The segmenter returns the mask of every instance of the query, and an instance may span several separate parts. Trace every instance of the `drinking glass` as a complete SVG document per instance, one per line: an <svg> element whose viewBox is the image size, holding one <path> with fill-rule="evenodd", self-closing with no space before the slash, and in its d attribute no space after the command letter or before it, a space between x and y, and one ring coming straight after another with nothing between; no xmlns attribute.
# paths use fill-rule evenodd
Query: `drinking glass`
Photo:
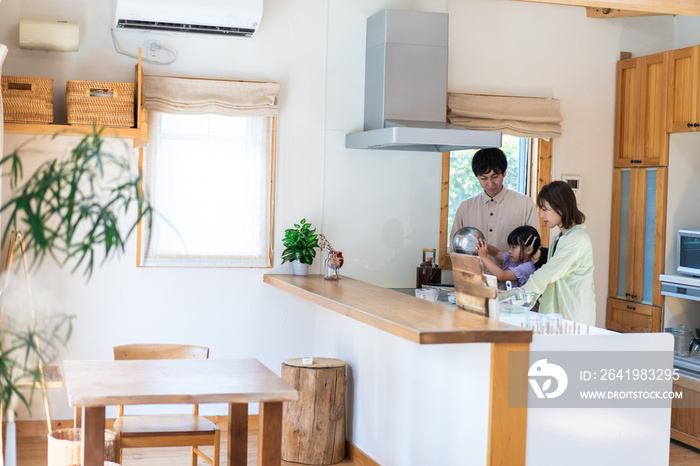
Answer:
<svg viewBox="0 0 700 466"><path fill-rule="evenodd" d="M563 319L561 314L554 313L544 315L546 323L545 322L546 333L551 334L557 334L561 333Z"/></svg>
<svg viewBox="0 0 700 466"><path fill-rule="evenodd" d="M531 314L526 316L525 323L525 329L532 330L535 335L541 333L541 327L540 323L541 321L540 316L535 314Z"/></svg>

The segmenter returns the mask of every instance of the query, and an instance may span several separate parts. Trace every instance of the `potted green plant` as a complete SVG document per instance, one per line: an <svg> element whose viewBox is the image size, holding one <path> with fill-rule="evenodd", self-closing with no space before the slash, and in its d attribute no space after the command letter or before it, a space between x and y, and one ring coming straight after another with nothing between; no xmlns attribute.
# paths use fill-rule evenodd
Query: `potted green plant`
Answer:
<svg viewBox="0 0 700 466"><path fill-rule="evenodd" d="M316 250L314 249L319 247L317 230L311 228L311 223L307 223L305 219L302 219L299 224L294 224L294 228L286 229L285 236L282 240L285 249L282 254L283 264L287 262L292 262L294 266L294 271L295 275L308 275L308 269L316 255Z"/></svg>
<svg viewBox="0 0 700 466"><path fill-rule="evenodd" d="M93 128L67 156L45 162L28 178L24 180L20 155L21 147L0 160L0 167L5 166L9 173L11 193L0 209L6 217L0 246L7 246L23 256L15 262L18 266L24 263L26 280L29 276L26 258L36 267L48 256L62 266L71 264L73 272L82 267L88 280L97 260L105 261L124 251L126 241L141 220L150 221L152 210L141 188L141 178L127 157L110 154L103 148L102 129ZM63 314L42 319L40 329L35 322L33 304L30 304L31 320L22 330L10 328L17 325L2 319L5 296L0 296L0 382L0 402L4 405L0 415L4 415L17 400L30 409L35 383L45 390L40 369L58 355L59 347L67 343L72 330L72 317ZM132 224L118 218L135 205L139 212ZM6 289L9 276L14 271L9 270L3 285Z"/></svg>

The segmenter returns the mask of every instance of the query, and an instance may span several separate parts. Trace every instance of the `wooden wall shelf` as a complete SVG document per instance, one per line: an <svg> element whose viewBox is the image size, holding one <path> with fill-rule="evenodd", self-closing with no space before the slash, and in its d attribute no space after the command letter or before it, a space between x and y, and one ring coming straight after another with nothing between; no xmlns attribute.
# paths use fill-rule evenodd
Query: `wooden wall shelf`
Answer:
<svg viewBox="0 0 700 466"><path fill-rule="evenodd" d="M136 104L135 115L136 127L129 128L123 127L105 127L102 136L113 138L132 139L134 147L145 147L147 144L147 121L146 116L147 112L143 106L143 96L142 92L143 76L141 57L141 49L139 49L138 56L138 62L136 66L135 75L136 92L135 99ZM91 133L93 128L89 126L63 125L57 124L13 123L4 123L4 133L9 134L19 134L52 135L57 134L71 136L84 136Z"/></svg>

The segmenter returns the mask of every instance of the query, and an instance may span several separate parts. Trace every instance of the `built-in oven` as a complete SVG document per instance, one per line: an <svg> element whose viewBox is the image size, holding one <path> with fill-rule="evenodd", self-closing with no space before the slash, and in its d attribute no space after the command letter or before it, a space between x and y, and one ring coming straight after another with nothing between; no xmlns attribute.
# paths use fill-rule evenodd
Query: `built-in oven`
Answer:
<svg viewBox="0 0 700 466"><path fill-rule="evenodd" d="M660 275L659 278L661 285L661 294L667 296L696 301L700 301L700 278L684 275ZM674 357L674 364L679 370L679 372L685 373L688 377L700 379L700 351L694 351L687 354L680 354L676 353ZM695 335L696 338L700 338L700 335Z"/></svg>

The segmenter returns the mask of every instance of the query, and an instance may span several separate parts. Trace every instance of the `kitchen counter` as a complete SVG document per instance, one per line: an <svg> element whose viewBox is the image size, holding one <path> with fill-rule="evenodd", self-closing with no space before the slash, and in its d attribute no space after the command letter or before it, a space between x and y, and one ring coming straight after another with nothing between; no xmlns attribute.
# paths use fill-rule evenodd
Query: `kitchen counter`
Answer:
<svg viewBox="0 0 700 466"><path fill-rule="evenodd" d="M419 344L470 343L528 343L532 341L532 332L497 320L487 318L453 307L420 299L406 294L345 277L338 281L325 280L322 275L301 276L278 274L269 274L264 276L264 282L314 303L389 333Z"/></svg>
<svg viewBox="0 0 700 466"><path fill-rule="evenodd" d="M460 459L436 460L442 464L480 464L524 466L527 425L527 409L509 407L509 395L522 400L528 389L526 366L509 370L508 359L511 352L527 353L532 339L531 331L440 303L431 302L344 276L340 281L327 281L320 275L304 276L269 274L264 276L264 282L334 312L325 314L321 319L339 323L324 327L317 337L319 341L331 338L335 349L325 353L338 355L347 360L354 373L353 408L355 415L352 421L358 447L367 442L382 464L429 464L445 454L444 445L464 445L464 438L471 439L472 451L455 453ZM404 443L399 450L410 458L381 461L386 437L379 446L373 443L381 436L366 434L380 432L384 429L396 431L396 421L407 417L414 420L404 424L414 430L424 426L449 425L448 433L441 433L439 443L433 440L432 433L409 434L417 440L408 449ZM360 347L370 356L366 361L338 349L337 344L347 348ZM378 411L385 413L378 417L389 424L377 428ZM346 316L364 325L349 323ZM338 328L343 328L342 337L335 333ZM377 351L368 350L378 341ZM400 412L386 413L395 406ZM450 343L473 343L468 345L454 345ZM422 442L429 438L431 447ZM379 363L376 372L370 368ZM438 445L441 452L431 450ZM382 400L376 406L373 400Z"/></svg>
<svg viewBox="0 0 700 466"><path fill-rule="evenodd" d="M577 361L596 361L604 354L606 367L623 369L632 349L668 353L668 369L672 367L673 337L669 334L623 334L585 326L573 334L535 335L519 327L528 312L500 307L500 318L510 323L485 318L460 310L444 301L431 303L400 292L378 287L345 277L338 282L325 281L322 276L265 275L265 282L308 301L315 311L313 353L343 359L351 370L352 386L348 402L353 414L349 440L381 465L441 464L446 466L471 465L545 466L571 463L572 452L576 452L576 464L615 464L639 464L660 466L668 462L669 434L671 426L671 400L664 408L579 406L574 404L563 407L510 407L510 400L525 395L530 400L536 396L529 390L528 366L509 365L510 354L527 351L530 365L542 359L551 359L567 370L572 389L577 390ZM496 342L497 339L520 338L524 335L527 343ZM451 343L460 341L474 344L414 344L422 342L437 343L442 340ZM435 425L441 425L439 436L435 434Z"/></svg>

